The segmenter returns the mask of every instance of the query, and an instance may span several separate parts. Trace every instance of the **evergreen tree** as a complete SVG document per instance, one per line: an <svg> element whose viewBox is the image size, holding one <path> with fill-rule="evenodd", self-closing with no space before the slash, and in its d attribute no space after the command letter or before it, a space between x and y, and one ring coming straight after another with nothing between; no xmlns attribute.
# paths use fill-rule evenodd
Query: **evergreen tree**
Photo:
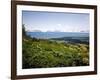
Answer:
<svg viewBox="0 0 100 80"><path fill-rule="evenodd" d="M25 28L25 24L23 24L22 27L22 34L24 38L26 35Z"/></svg>

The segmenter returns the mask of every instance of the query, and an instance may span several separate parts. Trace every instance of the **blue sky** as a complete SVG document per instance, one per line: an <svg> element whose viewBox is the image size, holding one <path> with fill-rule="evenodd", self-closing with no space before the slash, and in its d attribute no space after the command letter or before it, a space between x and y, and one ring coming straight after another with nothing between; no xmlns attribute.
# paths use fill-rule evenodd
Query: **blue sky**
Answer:
<svg viewBox="0 0 100 80"><path fill-rule="evenodd" d="M89 25L90 27L89 21L90 23L89 18L89 14L87 13L81 14L83 13L75 13L59 12L46 12L40 11L42 12L38 11L22 11L22 23L25 24L26 31L30 31L39 30L44 32L49 31L54 31L69 32L84 32L82 31L87 32L89 32Z"/></svg>

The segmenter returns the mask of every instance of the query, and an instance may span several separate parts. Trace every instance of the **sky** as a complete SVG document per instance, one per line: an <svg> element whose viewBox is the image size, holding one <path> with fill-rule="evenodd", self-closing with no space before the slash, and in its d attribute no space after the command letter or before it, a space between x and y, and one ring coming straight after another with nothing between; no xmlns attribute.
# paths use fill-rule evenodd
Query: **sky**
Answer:
<svg viewBox="0 0 100 80"><path fill-rule="evenodd" d="M34 31L38 30L43 32L52 31L68 32L89 32L90 23L88 22L90 22L89 19L89 14L87 13L75 13L59 12L51 12L35 11L22 11L22 24L26 25L25 26L25 30L28 31Z"/></svg>

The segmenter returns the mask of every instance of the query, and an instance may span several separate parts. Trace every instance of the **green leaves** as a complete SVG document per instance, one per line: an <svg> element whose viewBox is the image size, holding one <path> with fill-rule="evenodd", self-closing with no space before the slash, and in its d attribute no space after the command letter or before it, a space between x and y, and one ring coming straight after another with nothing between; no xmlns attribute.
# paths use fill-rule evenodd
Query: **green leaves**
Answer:
<svg viewBox="0 0 100 80"><path fill-rule="evenodd" d="M84 66L89 65L89 46L85 44L77 44L63 43L49 40L45 40L33 38L34 39L26 38L24 36L22 49L23 55L22 53L23 57L22 58L23 68L42 68L57 67L61 67L76 66Z"/></svg>

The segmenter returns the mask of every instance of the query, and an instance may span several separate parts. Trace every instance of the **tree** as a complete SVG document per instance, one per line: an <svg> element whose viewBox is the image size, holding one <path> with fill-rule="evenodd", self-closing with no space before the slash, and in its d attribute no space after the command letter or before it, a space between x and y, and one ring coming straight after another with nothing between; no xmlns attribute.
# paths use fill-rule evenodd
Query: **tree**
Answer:
<svg viewBox="0 0 100 80"><path fill-rule="evenodd" d="M26 34L25 29L25 24L23 24L22 27L22 34L25 38Z"/></svg>

